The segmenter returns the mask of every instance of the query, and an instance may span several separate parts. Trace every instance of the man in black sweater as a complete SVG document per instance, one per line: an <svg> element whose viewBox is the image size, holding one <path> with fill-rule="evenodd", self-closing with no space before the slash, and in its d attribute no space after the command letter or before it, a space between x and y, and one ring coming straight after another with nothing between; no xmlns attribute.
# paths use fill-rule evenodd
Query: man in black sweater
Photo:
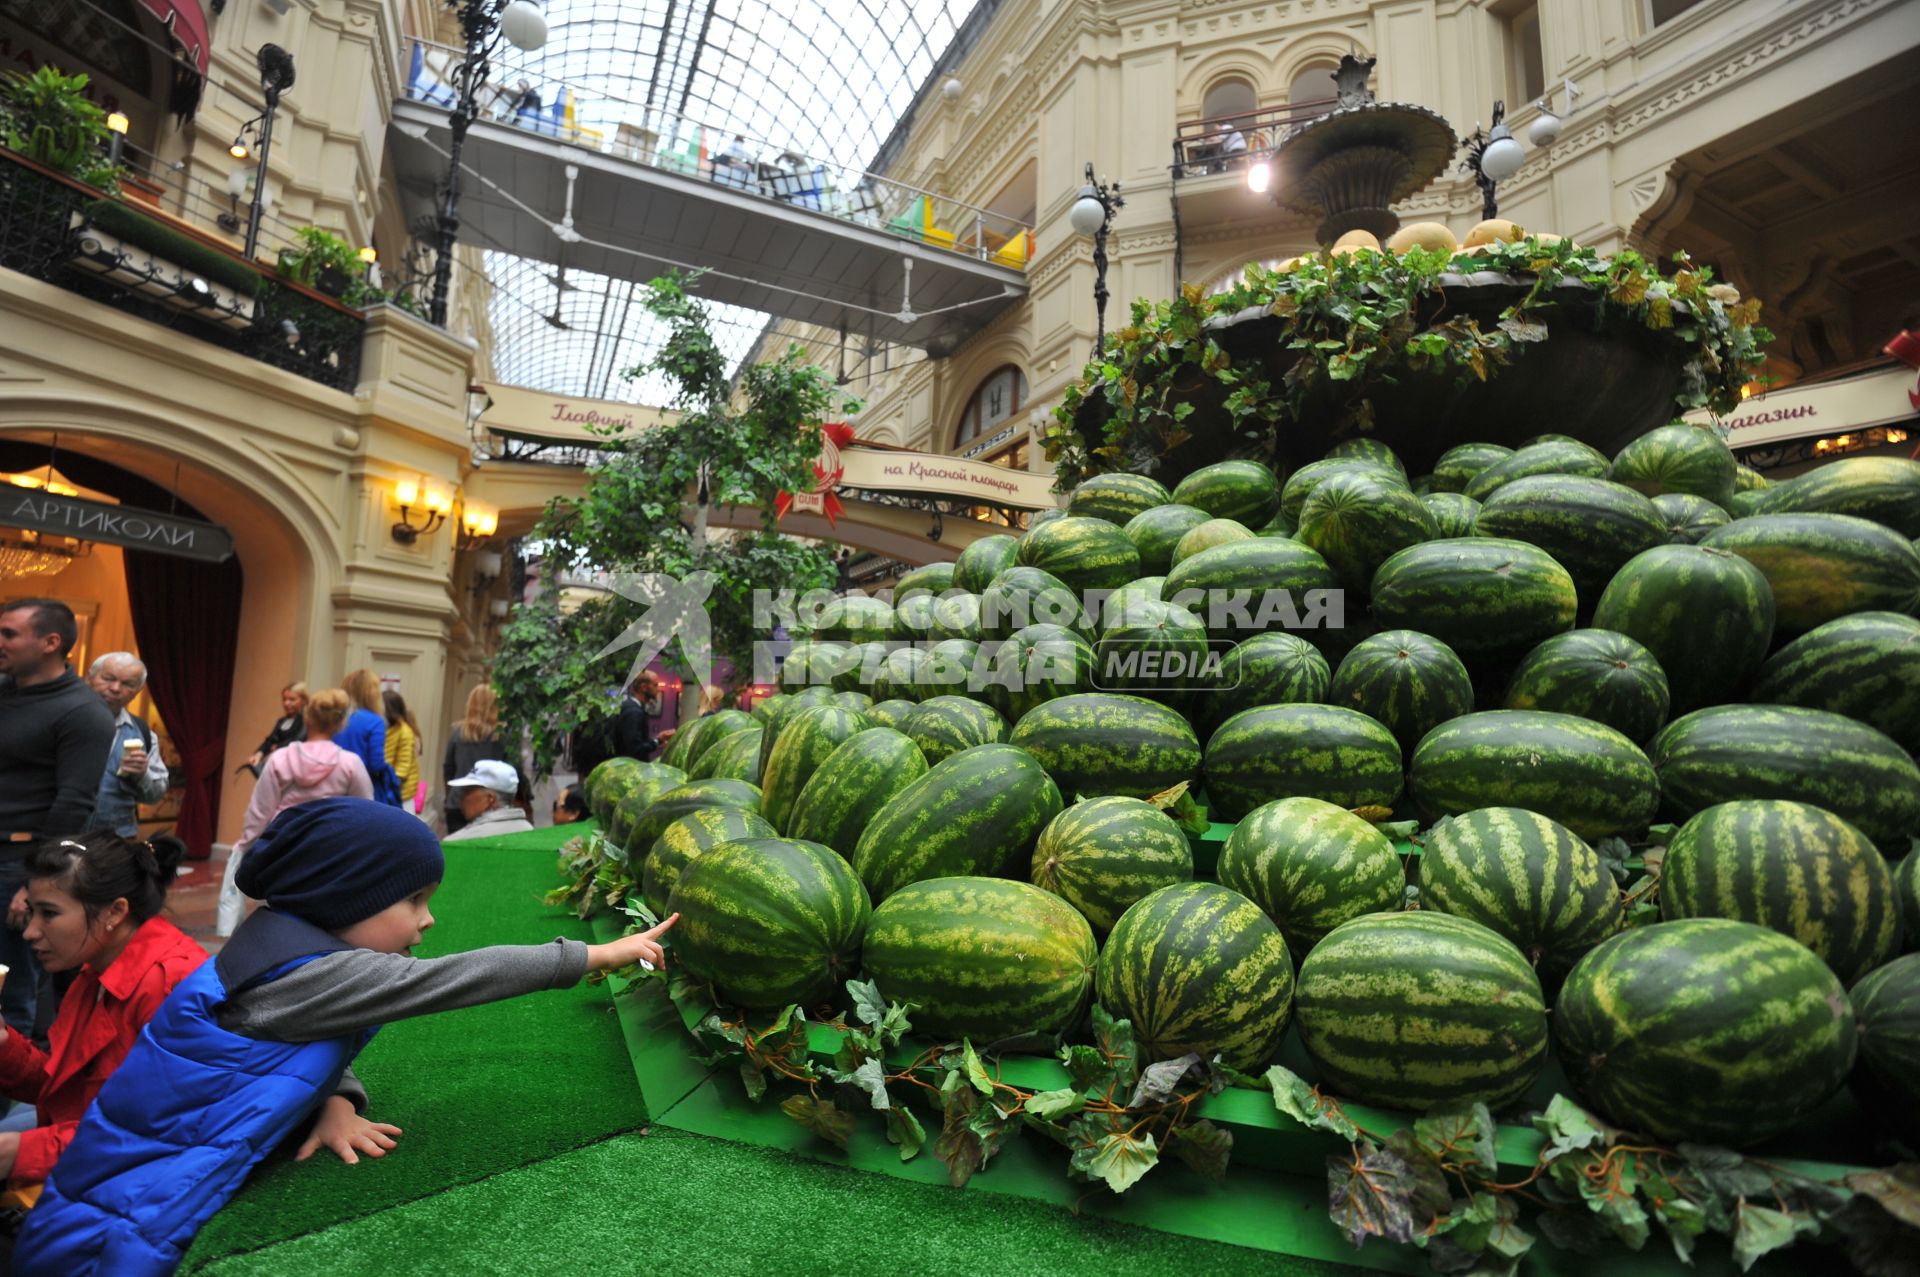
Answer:
<svg viewBox="0 0 1920 1277"><path fill-rule="evenodd" d="M25 909L14 909L25 883L24 858L37 839L82 833L88 829L116 730L114 717L91 687L68 667L67 658L77 636L75 618L67 605L51 599L24 599L0 604L0 778L0 902L9 902L6 925L0 928L0 961L11 969L0 989L0 1016L15 1030L30 1036L34 1029L38 966L21 933Z"/></svg>

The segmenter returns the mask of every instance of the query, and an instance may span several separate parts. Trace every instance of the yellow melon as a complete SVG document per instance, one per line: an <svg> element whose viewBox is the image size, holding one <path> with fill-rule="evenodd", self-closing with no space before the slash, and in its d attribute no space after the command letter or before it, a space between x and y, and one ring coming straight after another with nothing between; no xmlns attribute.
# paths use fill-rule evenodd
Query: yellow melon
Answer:
<svg viewBox="0 0 1920 1277"><path fill-rule="evenodd" d="M1367 248L1378 250L1382 247L1379 239L1371 233L1363 229L1355 229L1344 234L1338 238L1333 246L1335 250L1343 248Z"/></svg>
<svg viewBox="0 0 1920 1277"><path fill-rule="evenodd" d="M1481 221L1469 231L1464 243L1468 247L1484 244L1517 241L1525 237L1524 229L1511 221L1496 218Z"/></svg>
<svg viewBox="0 0 1920 1277"><path fill-rule="evenodd" d="M1403 254L1415 247L1452 253L1460 246L1450 227L1438 222L1419 222L1403 226L1386 241L1385 248L1397 254Z"/></svg>

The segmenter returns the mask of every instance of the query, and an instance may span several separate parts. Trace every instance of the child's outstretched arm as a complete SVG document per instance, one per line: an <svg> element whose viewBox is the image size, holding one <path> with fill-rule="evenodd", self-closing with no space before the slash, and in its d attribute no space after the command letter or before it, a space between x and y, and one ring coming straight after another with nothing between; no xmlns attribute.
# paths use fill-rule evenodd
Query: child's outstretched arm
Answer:
<svg viewBox="0 0 1920 1277"><path fill-rule="evenodd" d="M657 939L675 925L679 916L677 912L649 929L606 944L588 946L588 972L610 970L640 962L646 962L656 968L664 967L665 958Z"/></svg>

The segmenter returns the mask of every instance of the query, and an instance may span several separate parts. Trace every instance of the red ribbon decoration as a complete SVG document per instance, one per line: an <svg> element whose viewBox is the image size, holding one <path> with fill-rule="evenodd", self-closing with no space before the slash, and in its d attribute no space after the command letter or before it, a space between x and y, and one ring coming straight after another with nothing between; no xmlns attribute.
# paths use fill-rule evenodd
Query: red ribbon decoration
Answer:
<svg viewBox="0 0 1920 1277"><path fill-rule="evenodd" d="M839 455L841 449L850 445L854 439L853 426L843 423L826 423L821 426L822 451L814 466L815 484L808 493L779 493L775 500L776 519L783 517L790 509L823 513L831 528L844 509L835 492L844 472Z"/></svg>

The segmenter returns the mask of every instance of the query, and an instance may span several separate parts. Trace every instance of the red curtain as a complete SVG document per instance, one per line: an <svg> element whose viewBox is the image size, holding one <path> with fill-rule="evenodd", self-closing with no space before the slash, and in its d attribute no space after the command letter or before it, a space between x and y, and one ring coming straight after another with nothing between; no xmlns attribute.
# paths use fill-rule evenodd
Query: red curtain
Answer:
<svg viewBox="0 0 1920 1277"><path fill-rule="evenodd" d="M126 578L136 643L149 671L148 686L181 759L185 792L175 834L185 842L194 860L210 856L219 809L227 727L238 642L242 576L238 559L212 564L128 549L125 554Z"/></svg>

